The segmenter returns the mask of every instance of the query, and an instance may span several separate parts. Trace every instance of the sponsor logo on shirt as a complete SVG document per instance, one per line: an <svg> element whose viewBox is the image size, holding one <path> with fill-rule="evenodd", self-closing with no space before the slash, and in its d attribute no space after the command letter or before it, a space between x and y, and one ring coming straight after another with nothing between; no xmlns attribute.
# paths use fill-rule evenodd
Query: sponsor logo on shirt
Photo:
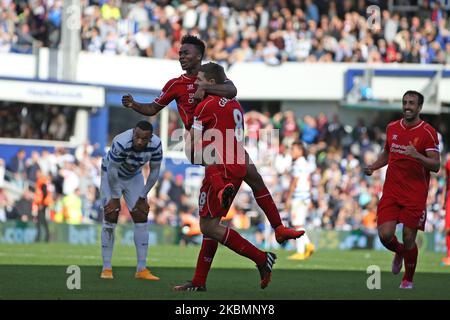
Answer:
<svg viewBox="0 0 450 320"><path fill-rule="evenodd" d="M405 154L406 152L407 146L405 145L401 145L394 143L392 143L390 150L390 152L400 153L401 154Z"/></svg>

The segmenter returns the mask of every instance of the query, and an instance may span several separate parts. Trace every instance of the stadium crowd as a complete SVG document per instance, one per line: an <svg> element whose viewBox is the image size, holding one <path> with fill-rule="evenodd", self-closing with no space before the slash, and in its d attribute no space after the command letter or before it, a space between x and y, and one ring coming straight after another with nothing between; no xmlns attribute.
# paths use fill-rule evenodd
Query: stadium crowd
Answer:
<svg viewBox="0 0 450 320"><path fill-rule="evenodd" d="M376 207L381 195L385 171L380 169L370 177L364 176L362 168L365 163L371 163L383 147L386 123L380 123L374 119L374 123L366 124L362 119L354 127L341 123L337 115L329 119L324 113L316 117L306 116L297 119L292 111L280 112L273 115L253 111L246 113L246 144L248 152L257 165L280 210L283 219L289 224L289 216L284 210L285 196L289 187L292 160L290 154L290 145L300 139L308 148L307 160L316 168L311 174L311 202L306 227L348 231L357 230L372 232L376 229ZM23 196L14 203L8 198L4 190L0 188L0 222L11 220L32 221L36 215L36 186L42 177L49 177L51 199L48 212L49 219L58 223L99 223L103 219L99 196L101 151L87 143L70 152L62 148L56 148L54 152L46 150L32 152L28 159L24 151L19 151L13 159L0 159L0 182L6 180L24 190ZM198 224L197 199L189 195L184 177L180 175L175 176L169 171L165 171L149 197L150 211L148 223L184 227L184 240L189 241L200 232ZM257 206L249 187L244 183L226 219L236 228L245 229L255 227L262 242L264 229L269 227L263 214ZM442 230L444 221L445 170L441 170L438 175L432 175L428 203L427 231ZM129 223L131 218L123 203L119 223ZM267 138L272 129L279 129L279 137L272 141ZM441 138L448 139L449 131L442 132ZM148 175L148 168L143 168L144 175ZM5 170L10 174L5 176Z"/></svg>
<svg viewBox="0 0 450 320"><path fill-rule="evenodd" d="M24 103L0 102L0 137L9 138L35 139L46 140L51 140L68 141L73 132L73 125L75 121L75 117L76 109L71 107L44 105L36 105Z"/></svg>
<svg viewBox="0 0 450 320"><path fill-rule="evenodd" d="M266 0L235 1L229 0L184 1L152 0L131 1L119 0L80 0L82 6L81 35L82 49L90 52L117 55L127 55L171 59L177 59L181 37L188 32L199 36L207 42L206 59L229 65L241 61L260 62L276 65L285 61L316 62L340 62L431 63L450 64L449 6L443 7L438 0L420 0L418 10L414 12L388 12L386 1L376 0L318 0L284 0L280 1ZM0 52L31 53L34 45L56 48L60 45L63 0L46 0L24 1L0 0ZM381 9L379 23L376 15L368 16L367 9L371 5L378 5Z"/></svg>

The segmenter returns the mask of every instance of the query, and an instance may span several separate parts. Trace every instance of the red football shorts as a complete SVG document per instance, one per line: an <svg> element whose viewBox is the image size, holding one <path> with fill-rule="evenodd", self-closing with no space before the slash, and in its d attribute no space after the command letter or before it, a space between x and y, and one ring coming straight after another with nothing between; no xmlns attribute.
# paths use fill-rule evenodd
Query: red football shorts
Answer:
<svg viewBox="0 0 450 320"><path fill-rule="evenodd" d="M210 181L205 177L203 180L201 190L200 188L199 203L199 215L202 217L208 217L206 216L215 217L225 217L229 210L229 208L225 209L221 207L217 192L213 191L213 187ZM225 184L230 183L230 182L234 185L235 193L232 200L233 200L241 185L243 181L243 178L239 178L231 179L223 178Z"/></svg>
<svg viewBox="0 0 450 320"><path fill-rule="evenodd" d="M386 222L392 221L396 221L397 223L401 223L410 228L419 230L424 231L426 220L426 210L416 205L401 204L397 201L395 197L383 195L378 206L377 213L377 225L379 226Z"/></svg>

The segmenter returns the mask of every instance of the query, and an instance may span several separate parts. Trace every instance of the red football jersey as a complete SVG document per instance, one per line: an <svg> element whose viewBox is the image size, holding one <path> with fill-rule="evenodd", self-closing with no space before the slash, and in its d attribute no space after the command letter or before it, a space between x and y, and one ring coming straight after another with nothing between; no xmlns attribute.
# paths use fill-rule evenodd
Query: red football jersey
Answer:
<svg viewBox="0 0 450 320"><path fill-rule="evenodd" d="M194 84L197 78L196 76L181 75L180 77L169 80L163 88L161 93L159 97L154 100L154 102L162 106L167 106L171 101L176 100L178 111L183 122L185 126L186 130L190 130L193 122L193 115L196 105L194 99L194 95L197 89L197 85Z"/></svg>
<svg viewBox="0 0 450 320"><path fill-rule="evenodd" d="M201 130L203 134L202 147L205 151L208 146L212 144L210 150L215 149L220 164L224 164L223 169L225 178L241 178L246 175L246 171L244 141L244 112L241 106L236 99L229 99L217 96L209 96L196 107L194 114L194 121L193 128L197 130ZM204 152L204 156L210 153Z"/></svg>
<svg viewBox="0 0 450 320"><path fill-rule="evenodd" d="M394 196L399 204L416 205L420 210L424 210L426 206L426 201L429 187L430 173L418 160L406 155L405 151L407 147L411 142L419 153L426 155L426 151L434 151L439 152L439 143L436 131L432 126L423 121L412 127L404 126L403 119L389 123L386 132L386 137L385 150L389 153L389 157L385 183L383 189L383 195Z"/></svg>

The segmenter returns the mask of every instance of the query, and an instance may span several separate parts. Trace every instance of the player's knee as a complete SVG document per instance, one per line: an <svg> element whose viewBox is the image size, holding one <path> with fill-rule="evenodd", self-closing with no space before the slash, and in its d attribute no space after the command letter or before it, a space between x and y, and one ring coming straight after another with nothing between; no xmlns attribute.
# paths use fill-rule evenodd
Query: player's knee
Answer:
<svg viewBox="0 0 450 320"><path fill-rule="evenodd" d="M202 219L201 221L200 219L200 229L203 235L211 238L216 239L216 237L214 233L214 228L211 222L207 220Z"/></svg>
<svg viewBox="0 0 450 320"><path fill-rule="evenodd" d="M146 223L148 220L148 213L136 212L136 211L131 213L131 216L134 223Z"/></svg>
<svg viewBox="0 0 450 320"><path fill-rule="evenodd" d="M415 238L410 236L404 236L403 238L404 248L407 250L413 249L416 245L415 240Z"/></svg>
<svg viewBox="0 0 450 320"><path fill-rule="evenodd" d="M114 212L104 216L104 220L110 223L112 223L117 224L118 220L119 212L117 211L118 212Z"/></svg>
<svg viewBox="0 0 450 320"><path fill-rule="evenodd" d="M208 224L204 222L202 224L202 220L200 223L200 229L203 235L207 236L207 237L211 236L209 234L210 229Z"/></svg>
<svg viewBox="0 0 450 320"><path fill-rule="evenodd" d="M390 233L379 232L379 237L382 244L386 246L387 245L392 241L394 235Z"/></svg>

